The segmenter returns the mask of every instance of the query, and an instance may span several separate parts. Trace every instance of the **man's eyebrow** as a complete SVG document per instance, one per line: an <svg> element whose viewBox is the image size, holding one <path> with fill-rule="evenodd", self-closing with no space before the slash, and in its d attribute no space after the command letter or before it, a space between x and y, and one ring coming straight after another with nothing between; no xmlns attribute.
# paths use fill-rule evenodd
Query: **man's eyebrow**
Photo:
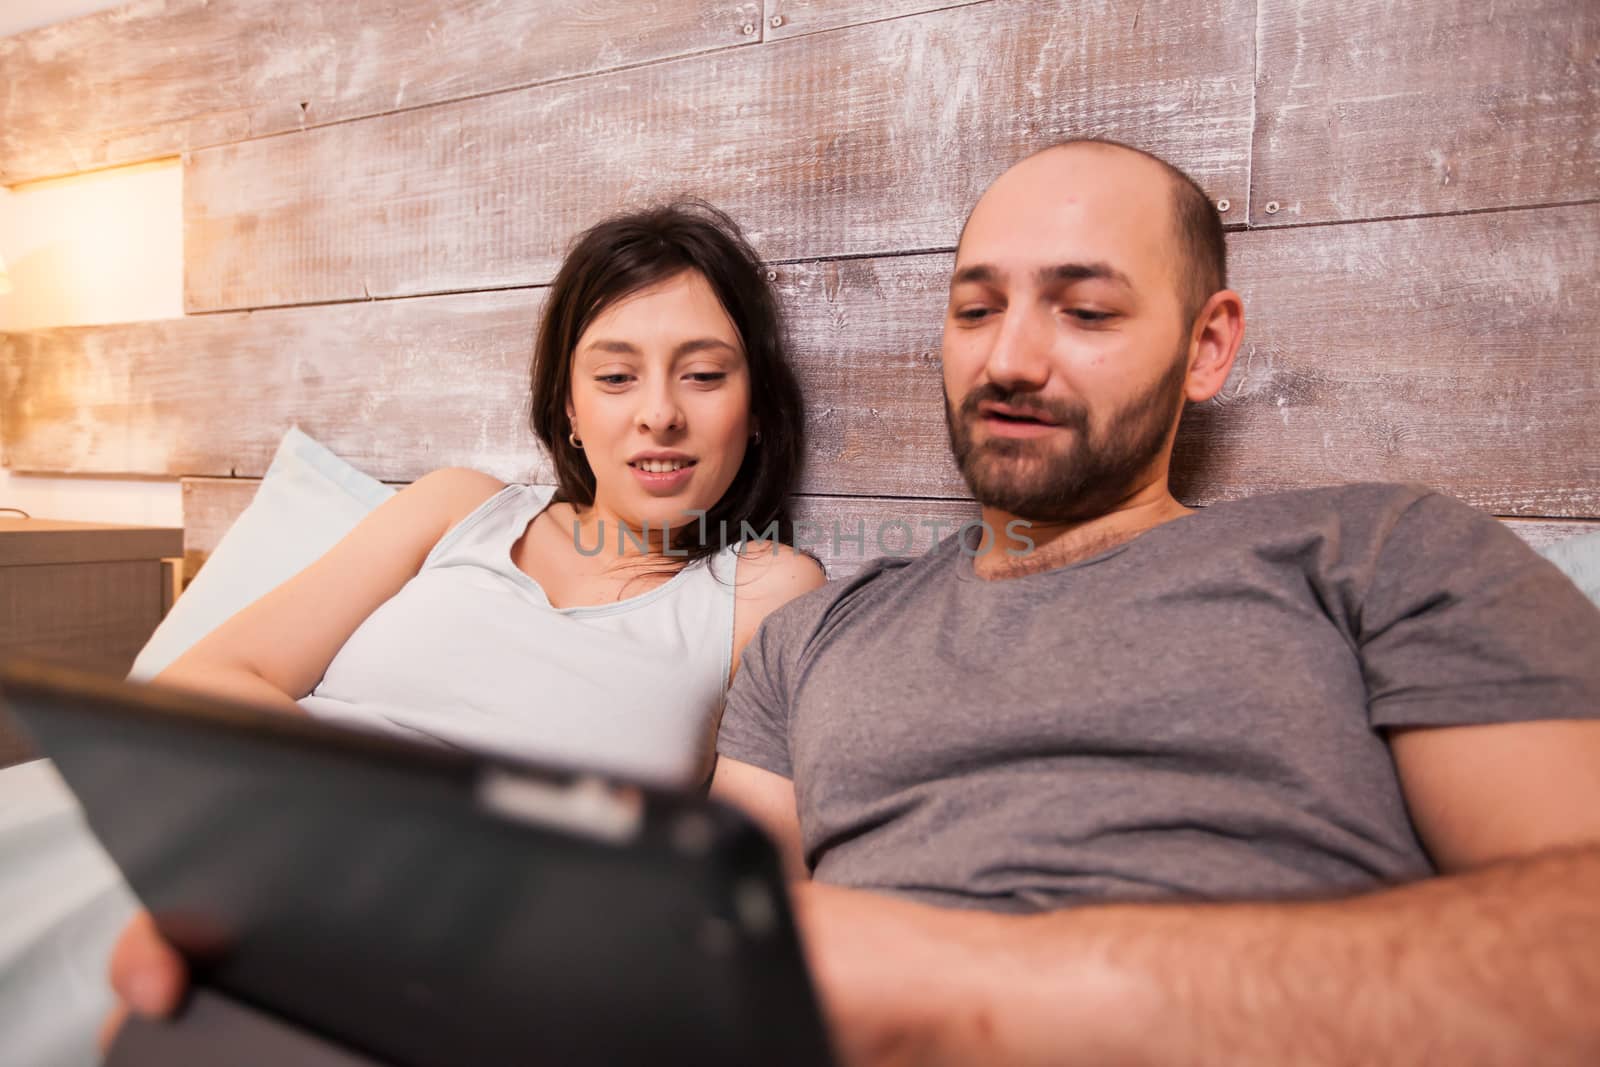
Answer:
<svg viewBox="0 0 1600 1067"><path fill-rule="evenodd" d="M1118 283L1132 290L1132 282L1125 273L1102 261L1055 264L1039 268L1034 274L1040 286L1052 283L1067 283L1088 280L1102 280ZM992 265L979 263L962 268L954 273L951 280L952 287L967 283L987 284L996 282L1001 275Z"/></svg>
<svg viewBox="0 0 1600 1067"><path fill-rule="evenodd" d="M991 283L997 279L999 273L989 264L976 264L962 268L954 273L951 279L951 287L966 283Z"/></svg>
<svg viewBox="0 0 1600 1067"><path fill-rule="evenodd" d="M1117 283L1131 290L1134 286L1129 278L1121 271L1102 261L1055 264L1041 268L1036 273L1036 278L1041 286L1051 283L1068 283L1087 280L1103 280Z"/></svg>

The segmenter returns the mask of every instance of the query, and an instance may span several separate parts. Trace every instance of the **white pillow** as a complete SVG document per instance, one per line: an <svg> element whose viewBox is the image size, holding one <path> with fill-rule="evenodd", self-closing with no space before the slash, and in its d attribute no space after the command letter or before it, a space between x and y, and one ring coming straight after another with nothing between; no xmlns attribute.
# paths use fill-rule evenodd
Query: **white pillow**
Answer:
<svg viewBox="0 0 1600 1067"><path fill-rule="evenodd" d="M1600 533L1570 538L1545 547L1540 552L1571 578L1578 587L1600 606Z"/></svg>
<svg viewBox="0 0 1600 1067"><path fill-rule="evenodd" d="M295 427L290 429L282 440L254 498L231 527L139 654L128 677L148 681L219 624L319 558L371 511L396 491L359 471Z"/></svg>

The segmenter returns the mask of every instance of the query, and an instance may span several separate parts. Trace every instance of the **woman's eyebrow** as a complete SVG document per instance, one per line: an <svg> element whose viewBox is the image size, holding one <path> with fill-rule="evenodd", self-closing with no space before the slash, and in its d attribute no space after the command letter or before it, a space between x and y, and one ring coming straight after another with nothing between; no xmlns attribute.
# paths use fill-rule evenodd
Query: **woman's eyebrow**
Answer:
<svg viewBox="0 0 1600 1067"><path fill-rule="evenodd" d="M628 355L637 355L640 351L638 347L625 340L600 338L588 342L582 346L582 351L592 351Z"/></svg>
<svg viewBox="0 0 1600 1067"><path fill-rule="evenodd" d="M710 337L705 337L685 341L676 346L673 351L674 358L680 358L684 356L705 351L718 349L726 351L732 354L737 354L739 350L736 346L722 339Z"/></svg>
<svg viewBox="0 0 1600 1067"><path fill-rule="evenodd" d="M720 350L737 355L740 348L725 340L713 337L702 337L683 341L674 347L671 355L674 360L705 351ZM622 339L598 338L584 344L580 350L584 353L598 353L637 356L642 354L641 349L631 342Z"/></svg>

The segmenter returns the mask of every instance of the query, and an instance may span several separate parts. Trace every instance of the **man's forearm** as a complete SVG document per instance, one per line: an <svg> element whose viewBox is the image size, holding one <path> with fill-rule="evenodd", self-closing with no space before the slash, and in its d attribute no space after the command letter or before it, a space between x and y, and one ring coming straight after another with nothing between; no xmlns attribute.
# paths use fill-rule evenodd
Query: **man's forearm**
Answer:
<svg viewBox="0 0 1600 1067"><path fill-rule="evenodd" d="M1075 1045L1098 1047L1100 1061L1222 1064L1487 1063L1600 1064L1600 848L1556 853L1335 902L1094 907L1008 921L991 962L970 972L967 1006L951 1005L938 1046L953 1062L1061 1063Z"/></svg>

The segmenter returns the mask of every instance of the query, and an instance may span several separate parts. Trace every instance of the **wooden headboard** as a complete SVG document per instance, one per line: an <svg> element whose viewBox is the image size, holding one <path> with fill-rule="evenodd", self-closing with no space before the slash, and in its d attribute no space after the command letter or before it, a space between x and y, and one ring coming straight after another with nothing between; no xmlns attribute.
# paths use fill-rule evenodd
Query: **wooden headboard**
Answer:
<svg viewBox="0 0 1600 1067"><path fill-rule="evenodd" d="M1587 0L1328 5L1307 0L1014 0L775 0L744 4L682 0L588 8L417 0L372 24L352 5L283 5L274 0L141 0L128 7L0 41L0 179L7 182L182 153L187 315L184 319L6 335L0 360L4 462L16 470L183 478L190 552L198 560L246 498L285 428L296 423L361 468L392 482L457 463L528 481L548 474L525 426L527 366L537 311L562 249L578 230L614 209L687 192L702 195L738 217L772 267L791 320L808 407L810 443L798 514L850 533L865 520L868 544L825 555L840 574L874 553L879 521L973 515L945 444L937 350L946 274L962 218L983 186L1019 156L1067 135L1108 135L1160 153L1191 172L1226 209L1234 284L1247 301L1247 341L1224 393L1185 420L1175 470L1180 496L1197 504L1275 489L1370 478L1428 483L1507 519L1536 542L1593 529L1600 518L1600 113L1596 67L1581 45L1600 38L1600 7Z"/></svg>

